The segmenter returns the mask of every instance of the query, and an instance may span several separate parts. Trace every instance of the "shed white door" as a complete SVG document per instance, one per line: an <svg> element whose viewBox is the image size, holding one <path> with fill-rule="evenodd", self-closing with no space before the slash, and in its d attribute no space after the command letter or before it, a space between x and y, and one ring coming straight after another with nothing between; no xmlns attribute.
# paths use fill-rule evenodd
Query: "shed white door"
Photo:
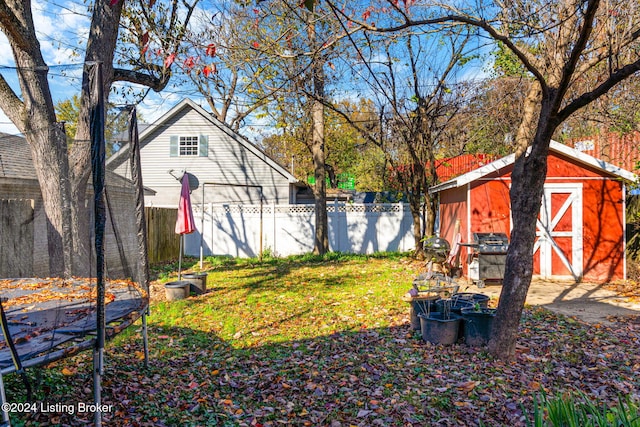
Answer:
<svg viewBox="0 0 640 427"><path fill-rule="evenodd" d="M582 228L582 183L556 183L545 185L540 214L537 222L536 239L533 250L534 262L534 274L538 274L542 278L550 278L550 277L579 279L582 275L582 267L583 263L582 248L583 233Z"/></svg>

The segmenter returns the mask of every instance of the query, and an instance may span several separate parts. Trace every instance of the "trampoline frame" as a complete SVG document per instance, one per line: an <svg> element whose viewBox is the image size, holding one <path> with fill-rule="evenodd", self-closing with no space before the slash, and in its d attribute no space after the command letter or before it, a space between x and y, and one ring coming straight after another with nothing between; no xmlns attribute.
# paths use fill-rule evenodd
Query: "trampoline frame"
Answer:
<svg viewBox="0 0 640 427"><path fill-rule="evenodd" d="M25 371L24 369L38 366L69 357L93 347L93 394L95 407L101 407L101 378L103 374L104 361L103 357L105 338L111 338L141 318L144 353L144 366L148 367L148 344L147 317L149 313L149 272L146 236L146 224L144 216L144 201L137 124L136 110L134 106L127 107L130 112L129 134L131 170L136 194L136 220L138 227L138 244L141 257L140 261L141 273L140 284L146 292L146 303L138 310L133 310L118 318L113 319L110 323L123 321L114 327L105 324L104 246L105 204L106 195L104 191L105 153L104 122L105 106L102 88L102 64L98 62L87 62L91 85L91 149L95 218L94 216L96 260L96 285L97 289L96 308L96 327L81 334L86 339L78 344L68 345L69 339L55 345L45 352L41 352L36 356L21 360L13 348L13 340L7 326L3 335L12 352L13 365L0 369L0 426L10 426L10 420L8 411L3 377L8 374ZM94 426L102 426L101 411L95 411L94 416ZM64 344L65 348L56 348Z"/></svg>

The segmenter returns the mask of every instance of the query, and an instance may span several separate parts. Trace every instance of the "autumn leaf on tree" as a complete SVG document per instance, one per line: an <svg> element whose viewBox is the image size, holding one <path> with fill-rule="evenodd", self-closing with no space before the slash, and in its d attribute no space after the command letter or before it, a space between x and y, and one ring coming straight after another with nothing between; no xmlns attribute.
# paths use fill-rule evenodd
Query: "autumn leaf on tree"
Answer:
<svg viewBox="0 0 640 427"><path fill-rule="evenodd" d="M164 66L165 68L169 68L171 66L175 59L176 55L177 54L173 53L166 58L164 62Z"/></svg>

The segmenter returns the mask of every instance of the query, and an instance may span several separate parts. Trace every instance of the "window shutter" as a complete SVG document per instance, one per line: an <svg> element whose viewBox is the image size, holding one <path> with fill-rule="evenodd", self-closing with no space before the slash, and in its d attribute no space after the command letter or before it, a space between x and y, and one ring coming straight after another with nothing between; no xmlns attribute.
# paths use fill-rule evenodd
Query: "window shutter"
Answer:
<svg viewBox="0 0 640 427"><path fill-rule="evenodd" d="M176 135L174 135L170 137L170 157L178 157L179 153L179 137Z"/></svg>
<svg viewBox="0 0 640 427"><path fill-rule="evenodd" d="M208 135L200 135L199 138L199 156L202 157L208 157Z"/></svg>

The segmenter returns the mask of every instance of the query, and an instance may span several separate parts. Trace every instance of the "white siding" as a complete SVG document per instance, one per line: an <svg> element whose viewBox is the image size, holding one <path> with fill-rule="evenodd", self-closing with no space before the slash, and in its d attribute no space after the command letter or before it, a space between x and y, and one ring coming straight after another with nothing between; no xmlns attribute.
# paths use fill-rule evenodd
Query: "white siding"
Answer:
<svg viewBox="0 0 640 427"><path fill-rule="evenodd" d="M164 207L177 207L181 188L179 181L168 172L173 169L173 175L179 178L184 170L191 174L192 190L191 198L193 203L202 203L204 186L204 203L260 203L260 189L237 186L225 186L208 184L213 182L239 185L262 186L263 199L265 203L286 204L291 202L289 180L269 164L266 156L258 150L252 150L225 132L192 108L185 108L144 136L145 140L141 141L141 165L144 185L156 191L156 196L145 196L145 205ZM208 157L186 156L170 157L170 141L171 137L182 135L208 135ZM128 178L125 171L129 165L120 165L115 171Z"/></svg>

